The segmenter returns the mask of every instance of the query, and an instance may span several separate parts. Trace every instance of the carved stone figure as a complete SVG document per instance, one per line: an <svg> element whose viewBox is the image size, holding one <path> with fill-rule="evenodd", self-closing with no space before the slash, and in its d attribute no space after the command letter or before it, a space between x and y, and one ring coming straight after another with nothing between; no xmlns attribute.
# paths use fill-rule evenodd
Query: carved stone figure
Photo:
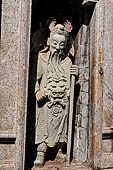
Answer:
<svg viewBox="0 0 113 170"><path fill-rule="evenodd" d="M35 93L37 101L37 105L36 126L36 131L35 142L37 145L37 157L35 161L35 166L40 166L44 164L44 156L46 152L48 146L53 147L59 144L67 143L67 137L68 121L69 111L70 89L70 82L71 76L69 75L73 74L78 75L78 70L76 66L71 64L73 63L72 62L68 54L67 45L69 38L69 32L71 32L72 26L67 20L64 25L58 24L55 23L57 22L53 22L50 26L50 37L48 40L49 50L45 49L39 53L38 57L37 78L35 89Z"/></svg>

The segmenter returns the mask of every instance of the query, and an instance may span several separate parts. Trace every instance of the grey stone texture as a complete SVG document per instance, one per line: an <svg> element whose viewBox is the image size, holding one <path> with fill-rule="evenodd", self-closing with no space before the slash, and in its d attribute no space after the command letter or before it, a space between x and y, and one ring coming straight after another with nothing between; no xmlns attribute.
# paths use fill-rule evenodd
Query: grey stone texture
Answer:
<svg viewBox="0 0 113 170"><path fill-rule="evenodd" d="M104 168L113 167L112 160L112 149L111 151L112 146L111 141L109 137L107 139L106 135L110 135L111 131L112 123L111 124L112 114L112 81L112 45L111 41L112 37L112 10L113 2L109 1L109 5L108 6L108 1L104 0L100 0L97 4L90 24L90 99L89 126L89 159L90 165L91 163L94 168ZM110 17L107 15L110 14Z"/></svg>
<svg viewBox="0 0 113 170"><path fill-rule="evenodd" d="M112 30L113 24L113 12L112 10L113 6L113 2L111 1L109 1L109 6L106 0L104 2L104 17L103 22L104 26L102 34L103 36L103 73L103 111L103 127L102 125L103 132L104 134L108 133L109 134L113 133L112 129L113 125L113 87L113 54L112 56L113 50L113 46L112 42L113 38L113 28ZM104 142L102 146L102 153L103 151L102 160L102 167L108 168L109 167L113 167L113 145L110 138L108 140L104 140ZM108 148L109 145L109 150ZM108 156L109 154L109 158Z"/></svg>
<svg viewBox="0 0 113 170"><path fill-rule="evenodd" d="M77 49L75 58L78 58L79 72L79 79L78 83L80 86L80 92L76 106L77 108L76 112L76 116L75 120L77 123L77 127L74 128L78 130L75 131L75 146L74 157L79 160L83 162L87 162L87 158L88 138L88 114L89 96L89 47L89 27L85 25L83 25L80 30L77 36L77 40L74 41L76 46L76 41L77 41L78 45L78 49Z"/></svg>
<svg viewBox="0 0 113 170"><path fill-rule="evenodd" d="M90 108L89 117L89 158L89 162L95 169L97 168L101 168L102 148L102 76L100 72L100 68L102 65L102 54L100 50L102 49L102 39L101 31L103 27L103 9L104 11L103 5L103 1L100 0L96 5L91 22L90 33L90 101L89 110Z"/></svg>

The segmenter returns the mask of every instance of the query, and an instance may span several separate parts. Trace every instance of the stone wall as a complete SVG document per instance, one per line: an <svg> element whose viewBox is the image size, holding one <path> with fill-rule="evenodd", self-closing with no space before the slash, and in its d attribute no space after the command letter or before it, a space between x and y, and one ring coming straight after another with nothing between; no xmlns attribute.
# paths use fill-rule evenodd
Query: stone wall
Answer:
<svg viewBox="0 0 113 170"><path fill-rule="evenodd" d="M113 38L113 9L113 2L109 0L109 1L104 0L104 17L103 24L104 22L103 35L103 57L104 55L103 60L103 143L102 147L103 157L102 166L107 168L109 167L113 167L113 128L113 42L112 44ZM109 153L109 157L108 159L108 155Z"/></svg>
<svg viewBox="0 0 113 170"><path fill-rule="evenodd" d="M95 7L94 13L90 24L90 97L89 118L89 152L88 156L90 165L94 168L104 168L113 167L112 161L113 157L112 142L113 139L112 134L112 109L113 111L112 102L112 91L113 85L112 81L113 77L112 74L113 70L112 67L113 63L112 54L112 41L113 33L112 28L113 22L112 24L113 18L112 11L113 3L112 1L100 0L99 1Z"/></svg>
<svg viewBox="0 0 113 170"><path fill-rule="evenodd" d="M86 25L82 25L82 26L77 36L78 46L77 52L75 57L78 58L79 72L79 79L77 83L78 83L80 87L80 91L76 106L76 116L75 120L76 124L75 129L75 146L74 157L76 157L76 159L81 161L83 162L87 162L88 143L88 114L89 96L89 27ZM76 43L75 44L76 46Z"/></svg>
<svg viewBox="0 0 113 170"><path fill-rule="evenodd" d="M80 77L79 78L80 89L80 93L77 104L76 122L75 139L75 144L74 157L83 162L89 161L90 166L96 168L105 167L103 168L113 167L112 161L113 155L112 142L113 138L112 132L113 134L112 127L112 118L113 114L112 113L113 107L112 103L113 98L112 87L113 86L112 81L113 78L112 73L113 69L112 68L113 63L112 54L112 39L113 35L112 26L112 8L113 4L112 1L100 0L95 6L92 15L91 19L88 26L83 24L78 34L76 43L77 49L76 57L79 56ZM87 75L87 86L84 82L85 78L85 75ZM84 129L89 129L89 134L87 130ZM89 16L90 12L89 10L88 14ZM85 88L84 91L83 84ZM88 155L86 154L88 150ZM107 157L109 153L109 158ZM86 64L86 67L83 66ZM92 8L92 6L89 7Z"/></svg>
<svg viewBox="0 0 113 170"><path fill-rule="evenodd" d="M88 156L90 165L94 168L99 168L101 167L102 147L102 90L102 66L103 56L102 49L103 39L102 41L103 18L104 11L103 4L103 0L101 0L96 4L95 9L91 20L90 27L90 88L89 113L89 152Z"/></svg>

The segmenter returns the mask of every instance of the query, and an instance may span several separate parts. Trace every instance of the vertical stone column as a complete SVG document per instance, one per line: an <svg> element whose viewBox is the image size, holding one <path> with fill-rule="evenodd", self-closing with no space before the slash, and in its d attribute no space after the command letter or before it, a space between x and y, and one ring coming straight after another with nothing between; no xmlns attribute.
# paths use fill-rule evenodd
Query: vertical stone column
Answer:
<svg viewBox="0 0 113 170"><path fill-rule="evenodd" d="M78 46L78 48L76 51L76 60L78 60L79 72L79 78L78 83L80 86L80 92L76 106L76 117L75 138L74 157L78 160L82 162L87 162L88 144L88 118L89 110L88 112L89 102L89 26L83 24L78 34L75 42L75 46ZM76 47L75 48L76 50Z"/></svg>
<svg viewBox="0 0 113 170"><path fill-rule="evenodd" d="M103 4L103 0L101 0L96 4L95 9L91 20L90 27L90 97L89 110L90 108L89 117L89 156L88 154L89 159L89 163L91 167L95 169L100 168L101 168L102 148L102 121L103 101L103 54L102 50L103 44L103 15L104 11Z"/></svg>
<svg viewBox="0 0 113 170"><path fill-rule="evenodd" d="M113 167L113 9L113 1L108 1L104 0L104 9L105 11L103 15L104 15L104 43L103 50L104 54L103 69L104 72L103 77L103 152L102 159L103 159L102 163L102 167L106 168L111 167Z"/></svg>
<svg viewBox="0 0 113 170"><path fill-rule="evenodd" d="M24 155L25 139L26 119L27 97L27 82L28 76L29 54L30 35L31 5L31 0L24 0L26 1L20 0L3 0L2 5L2 13L1 36L1 50L0 81L0 168L3 170L24 170Z"/></svg>

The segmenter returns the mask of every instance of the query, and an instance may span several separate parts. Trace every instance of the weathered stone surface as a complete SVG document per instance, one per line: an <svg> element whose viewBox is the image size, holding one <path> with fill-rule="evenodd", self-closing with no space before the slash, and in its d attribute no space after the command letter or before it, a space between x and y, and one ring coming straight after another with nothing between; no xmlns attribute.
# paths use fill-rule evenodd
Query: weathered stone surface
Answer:
<svg viewBox="0 0 113 170"><path fill-rule="evenodd" d="M75 161L72 161L74 162L70 165L69 165L66 163L57 162L56 160L56 162L52 161L48 162L47 162L44 168L41 168L43 170L51 170L49 169L54 170L83 170L81 169L88 170L92 170L90 168L85 165L83 165ZM31 169L33 170L40 170L40 168L35 168L35 167Z"/></svg>
<svg viewBox="0 0 113 170"><path fill-rule="evenodd" d="M78 36L78 49L75 57L78 58L79 68L80 68L79 73L79 79L78 83L80 84L80 94L78 98L77 105L77 109L76 111L77 117L75 118L77 123L75 135L74 153L74 157L78 160L85 162L87 161L88 143L88 135L87 131L88 127L88 116L89 112L88 108L89 102L89 65L89 27L85 25L83 25L80 30L77 36ZM77 44L76 40L75 41Z"/></svg>
<svg viewBox="0 0 113 170"><path fill-rule="evenodd" d="M104 56L103 61L103 99L103 130L104 138L103 145L102 152L103 150L102 161L102 167L109 168L107 167L112 167L113 169L113 146L111 137L108 136L112 136L113 121L113 44L111 43L113 40L113 28L112 30L113 24L113 12L112 10L113 6L113 2L111 1L109 1L109 6L107 2L108 1L104 1L105 12L104 15L104 22L103 20L104 25L103 32L101 33L103 36L103 45L104 49L103 52Z"/></svg>
<svg viewBox="0 0 113 170"><path fill-rule="evenodd" d="M0 91L0 112L1 112L0 116L0 120L2 120L0 124L0 130L2 134L2 130L3 131L7 133L15 133L16 127L16 120L17 104L17 100L18 80L18 71L19 51L19 40L18 42L20 27L19 29L19 25L20 19L19 21L20 13L20 3L14 3L14 1L13 0L9 2L5 1L2 5L3 8L2 13L2 27L1 46L1 63L0 72L1 76ZM17 8L17 15L15 15L15 11ZM14 7L12 9L12 3Z"/></svg>
<svg viewBox="0 0 113 170"><path fill-rule="evenodd" d="M0 165L0 170L14 170L15 169L14 166L12 166L8 164L9 165L5 164L4 165ZM1 168L1 166L2 166L2 167Z"/></svg>
<svg viewBox="0 0 113 170"><path fill-rule="evenodd" d="M15 170L18 169L23 170L23 158L25 139L24 140L25 132L25 124L26 119L25 117L26 113L25 109L27 105L26 106L27 88L27 77L28 59L29 49L30 29L29 18L31 17L29 9L30 9L30 1L18 1L13 0L9 1L5 0L6 1L2 1L2 8L1 41L1 52L0 75L0 149L0 168L9 170L11 169ZM4 168L4 163L6 165Z"/></svg>
<svg viewBox="0 0 113 170"><path fill-rule="evenodd" d="M101 31L103 27L103 1L101 0L96 4L95 8L90 25L91 25L90 30L90 73L90 101L89 124L89 159L90 165L95 168L101 168L101 164L102 148L102 106L102 75L100 74L99 67L102 64L103 60L103 53L99 52L102 48L102 39Z"/></svg>

